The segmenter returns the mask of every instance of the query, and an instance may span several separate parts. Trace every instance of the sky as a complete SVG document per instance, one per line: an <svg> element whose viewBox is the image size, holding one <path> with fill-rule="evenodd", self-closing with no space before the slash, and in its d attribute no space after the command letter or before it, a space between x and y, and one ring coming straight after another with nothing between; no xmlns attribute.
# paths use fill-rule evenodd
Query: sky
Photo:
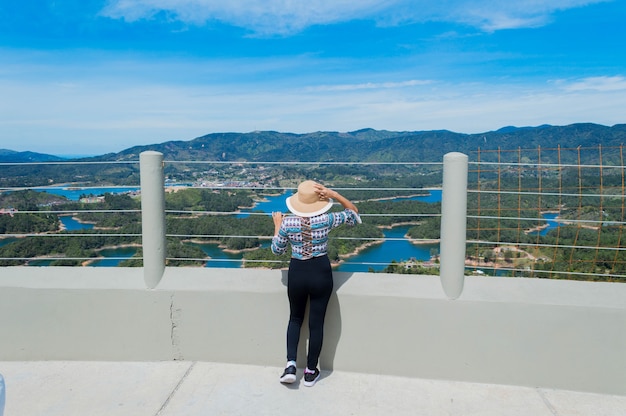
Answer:
<svg viewBox="0 0 626 416"><path fill-rule="evenodd" d="M133 146L192 139L210 133L267 130L297 133L320 131L353 131L365 128L398 131L447 130L462 133L481 133L509 126L565 125L582 122L610 125L626 123L626 0L108 0L0 0L0 149L64 155L94 155L117 152Z"/></svg>

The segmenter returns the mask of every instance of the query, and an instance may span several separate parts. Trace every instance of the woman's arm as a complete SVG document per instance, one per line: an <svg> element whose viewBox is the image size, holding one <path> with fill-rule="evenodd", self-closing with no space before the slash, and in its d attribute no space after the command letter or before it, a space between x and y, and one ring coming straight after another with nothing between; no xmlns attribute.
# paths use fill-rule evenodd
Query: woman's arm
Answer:
<svg viewBox="0 0 626 416"><path fill-rule="evenodd" d="M286 252L288 240L280 235L280 231L283 218L284 215L280 212L272 212L272 216L275 227L274 235L272 239L271 246L271 250L274 254L279 255L283 254Z"/></svg>
<svg viewBox="0 0 626 416"><path fill-rule="evenodd" d="M272 216L275 227L274 236L277 236L279 232L282 222L283 218L283 214L280 212L272 212Z"/></svg>
<svg viewBox="0 0 626 416"><path fill-rule="evenodd" d="M314 185L316 194L317 192L321 200L325 200L330 198L338 201L344 208L352 210L358 214L358 209L355 204L340 194L338 192L325 187L319 184Z"/></svg>

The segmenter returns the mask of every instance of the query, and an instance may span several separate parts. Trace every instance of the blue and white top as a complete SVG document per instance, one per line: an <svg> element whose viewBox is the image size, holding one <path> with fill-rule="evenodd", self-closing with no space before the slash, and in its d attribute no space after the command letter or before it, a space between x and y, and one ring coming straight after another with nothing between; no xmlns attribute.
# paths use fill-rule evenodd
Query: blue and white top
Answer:
<svg viewBox="0 0 626 416"><path fill-rule="evenodd" d="M359 215L354 211L350 209L345 209L340 212L325 213L311 217L303 217L290 215L283 218L278 234L273 237L271 247L273 253L278 255L286 253L288 243L291 243L291 257L300 260L304 260L325 255L327 254L328 246L328 237L330 230L344 224L351 226L361 222Z"/></svg>

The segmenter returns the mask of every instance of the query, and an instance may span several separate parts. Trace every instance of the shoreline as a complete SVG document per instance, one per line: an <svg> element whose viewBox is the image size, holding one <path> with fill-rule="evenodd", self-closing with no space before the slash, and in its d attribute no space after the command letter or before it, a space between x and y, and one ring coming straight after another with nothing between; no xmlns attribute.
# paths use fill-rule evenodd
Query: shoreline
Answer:
<svg viewBox="0 0 626 416"><path fill-rule="evenodd" d="M92 222L82 221L75 215L78 213L73 213L75 214L58 215L59 218L63 217L69 217L74 221L75 221L80 224L89 224L94 226L94 229L108 229L106 228L101 228L95 227L96 222ZM58 231L67 231L67 228L63 222L59 219L59 226Z"/></svg>
<svg viewBox="0 0 626 416"><path fill-rule="evenodd" d="M127 243L125 244L111 245L102 247L95 250L94 251L99 254L104 250L113 250L123 248L133 247L140 248L143 246L137 243ZM82 262L81 265L83 268L89 266L96 261L107 259L110 257L102 256L97 257L88 259ZM132 256L127 259L131 259L135 256Z"/></svg>
<svg viewBox="0 0 626 416"><path fill-rule="evenodd" d="M377 228L382 229L391 229L398 226L415 225L420 225L421 223L422 222L410 221L406 221L408 222L403 222L395 223L388 225L381 225L377 226Z"/></svg>
<svg viewBox="0 0 626 416"><path fill-rule="evenodd" d="M409 237L408 233L403 236L406 240L415 245L423 245L440 244L440 238L424 239L416 239ZM408 222L394 223L390 225L377 226L377 228L382 229L391 229L397 226L415 225L419 225L422 223L420 222L408 221Z"/></svg>
<svg viewBox="0 0 626 416"><path fill-rule="evenodd" d="M376 241L370 241L364 244L357 247L350 253L344 254L339 255L339 261L331 262L331 266L337 266L339 265L351 257L358 255L361 252L370 247L383 243L385 241L380 240Z"/></svg>
<svg viewBox="0 0 626 416"><path fill-rule="evenodd" d="M368 241L354 248L351 252L339 255L339 260L330 262L333 267L338 266L371 247L385 243L384 236L381 236L380 239ZM217 245L217 247L225 253L234 254L241 254L258 250L261 246L242 249L231 249L222 244L221 240L215 239L211 241L202 240L198 238L191 238L183 241L199 245L212 244ZM404 237L407 241L416 246L425 245L432 245L440 243L440 239L427 239L423 240L410 238L406 233ZM388 230L397 227L417 225L421 222L411 221L394 223L389 225L380 225L376 228ZM113 245L102 247L96 250L98 252L109 249L115 249L127 247L140 247L140 244L128 244ZM84 266L107 257L96 257L98 258L89 259L83 263ZM79 219L75 218L73 214L71 215L65 215L80 223ZM65 230L64 224L60 220L60 229ZM241 262L245 261L244 257Z"/></svg>
<svg viewBox="0 0 626 416"><path fill-rule="evenodd" d="M250 248L240 249L239 250L235 249L231 249L224 245L219 241L202 241L196 238L188 239L182 241L200 245L207 244L214 244L218 246L218 248L227 253L233 254L237 254L245 252L249 252L260 249L262 247L260 246Z"/></svg>
<svg viewBox="0 0 626 416"><path fill-rule="evenodd" d="M339 255L340 260L335 262L331 262L332 267L338 266L350 258L355 256L359 254L363 251L373 246L384 243L384 237L381 237L380 240L370 241L355 248L352 252L345 254ZM432 245L440 243L440 239L425 239L423 240L413 239L409 237L405 233L404 237L409 243L416 245ZM413 222L405 222L401 223L395 223L390 225L378 226L379 229L391 229L397 226L414 225L412 224L419 225L419 223Z"/></svg>
<svg viewBox="0 0 626 416"><path fill-rule="evenodd" d="M420 197L427 197L432 196L432 192L426 192L428 193L418 194L404 195L398 196L384 197L380 198L368 199L361 201L355 201L357 202L378 201L395 200L393 199L402 200L410 200L411 198ZM439 190L437 189L432 189L435 190Z"/></svg>

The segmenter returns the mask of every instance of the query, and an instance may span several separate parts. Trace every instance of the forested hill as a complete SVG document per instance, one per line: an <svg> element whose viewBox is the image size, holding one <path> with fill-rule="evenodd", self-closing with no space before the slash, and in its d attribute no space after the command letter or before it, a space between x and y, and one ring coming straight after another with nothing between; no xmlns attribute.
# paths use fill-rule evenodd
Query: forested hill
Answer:
<svg viewBox="0 0 626 416"><path fill-rule="evenodd" d="M316 132L303 134L283 133L271 131L259 131L247 133L214 133L187 141L172 141L151 145L133 147L116 154L104 155L95 159L114 160L137 160L140 153L147 150L163 152L166 160L291 161L362 161L383 162L406 161L441 161L444 154L454 151L470 154L478 149L485 150L501 149L505 150L547 148L569 148L602 146L607 147L619 146L626 142L626 123L610 127L586 123L565 126L507 127L494 131L477 134L462 134L444 130L434 131L401 132L367 129L344 133L336 132Z"/></svg>
<svg viewBox="0 0 626 416"><path fill-rule="evenodd" d="M581 123L565 126L507 127L494 131L476 134L463 134L445 130L405 132L367 129L344 133L336 132L316 132L301 134L261 131L246 133L213 133L187 141L170 141L149 145L132 147L120 152L82 159L93 161L116 161L137 160L141 151L152 150L162 152L166 160L267 161L358 161L381 162L415 161L420 162L441 162L444 154L455 151L475 156L478 149L482 150L553 149L559 147L563 149L574 149L579 147L593 147L614 148L626 143L626 123L610 127L591 123ZM59 157L31 152L17 152L0 148L0 162L45 162L65 160ZM596 163L593 159L586 163Z"/></svg>
<svg viewBox="0 0 626 416"><path fill-rule="evenodd" d="M59 161L64 160L63 158L51 155L39 153L28 151L20 152L4 149L0 149L0 163L15 163L38 162L46 162Z"/></svg>
<svg viewBox="0 0 626 416"><path fill-rule="evenodd" d="M436 131L401 132L367 129L344 133L334 132L318 132L299 134L264 131L245 133L214 133L187 141L172 141L143 146L136 146L123 151L89 158L77 159L81 161L137 161L141 152L149 150L163 152L166 161L187 161L330 162L441 162L447 152L461 152L468 155L470 161L495 162L534 162L540 160L542 164L557 163L568 163L624 165L624 155L619 147L626 142L626 123L610 127L589 123L564 126L506 127L496 131L474 134L462 134L444 130ZM97 183L138 184L137 172L133 165L123 166L116 164L47 165L34 167L28 164L2 167L0 186L33 186L80 181ZM37 155L21 154L22 161L45 161L49 155ZM169 165L170 169L189 169L188 165ZM6 156L15 160L16 152L4 151ZM522 154L516 150L533 149ZM499 149L504 152L486 152ZM549 151L556 148L569 150ZM580 151L578 147L591 150Z"/></svg>

